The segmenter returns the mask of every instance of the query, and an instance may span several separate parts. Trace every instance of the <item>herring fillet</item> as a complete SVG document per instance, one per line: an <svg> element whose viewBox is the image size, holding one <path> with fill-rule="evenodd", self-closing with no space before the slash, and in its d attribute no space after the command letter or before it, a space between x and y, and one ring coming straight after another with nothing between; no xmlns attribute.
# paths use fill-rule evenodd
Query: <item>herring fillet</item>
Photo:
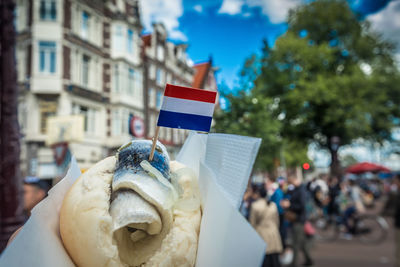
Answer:
<svg viewBox="0 0 400 267"><path fill-rule="evenodd" d="M115 199L112 202L110 208L110 214L114 219L113 231L117 231L124 227L129 227L128 231L132 232L131 239L135 239L135 242L147 236L148 235L152 235L160 233L162 225L161 224L161 219L157 211L154 206L147 202L135 192L132 190L121 190L121 192L117 191ZM138 239L138 236L143 237Z"/></svg>
<svg viewBox="0 0 400 267"><path fill-rule="evenodd" d="M172 226L173 218L170 202L171 198L171 190L144 171L140 164L144 160L148 160L151 148L151 141L145 140L135 140L118 152L118 159L112 183L112 198L109 211L113 221L113 237L117 245L120 257L122 261L130 266L137 266L143 263L147 260L160 248L162 241L169 231ZM161 172L165 178L169 179L169 158L165 148L161 143L158 143L158 150L156 149L153 161L150 163Z"/></svg>

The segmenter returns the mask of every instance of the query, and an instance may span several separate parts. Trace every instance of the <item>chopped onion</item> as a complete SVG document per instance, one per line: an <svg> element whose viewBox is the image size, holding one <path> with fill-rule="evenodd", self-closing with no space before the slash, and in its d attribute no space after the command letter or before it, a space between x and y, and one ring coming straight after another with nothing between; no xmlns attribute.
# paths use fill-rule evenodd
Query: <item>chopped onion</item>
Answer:
<svg viewBox="0 0 400 267"><path fill-rule="evenodd" d="M147 160L143 160L140 164L141 167L152 176L156 178L159 182L171 190L173 197L173 202L176 202L178 198L178 195L175 189L172 185L161 173L161 172L151 165Z"/></svg>

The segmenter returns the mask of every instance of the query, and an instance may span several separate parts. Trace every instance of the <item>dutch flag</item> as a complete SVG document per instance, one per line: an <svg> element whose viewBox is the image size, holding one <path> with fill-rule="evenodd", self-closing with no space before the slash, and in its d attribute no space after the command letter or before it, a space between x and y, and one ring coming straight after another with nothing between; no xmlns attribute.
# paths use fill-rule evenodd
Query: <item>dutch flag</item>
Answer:
<svg viewBox="0 0 400 267"><path fill-rule="evenodd" d="M161 126L165 127L174 128L186 129L198 131L209 132L211 125L216 96L216 92L167 84L164 94L163 103L159 115L157 126Z"/></svg>

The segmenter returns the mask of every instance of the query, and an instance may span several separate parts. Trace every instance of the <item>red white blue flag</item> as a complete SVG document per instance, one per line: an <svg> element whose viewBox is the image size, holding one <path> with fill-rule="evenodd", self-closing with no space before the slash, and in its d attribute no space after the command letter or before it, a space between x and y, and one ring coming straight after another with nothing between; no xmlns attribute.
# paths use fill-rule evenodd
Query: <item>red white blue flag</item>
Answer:
<svg viewBox="0 0 400 267"><path fill-rule="evenodd" d="M160 112L157 125L165 127L174 128L186 129L198 131L209 132L212 120L216 97L216 92L204 90L167 84L164 94L163 103Z"/></svg>

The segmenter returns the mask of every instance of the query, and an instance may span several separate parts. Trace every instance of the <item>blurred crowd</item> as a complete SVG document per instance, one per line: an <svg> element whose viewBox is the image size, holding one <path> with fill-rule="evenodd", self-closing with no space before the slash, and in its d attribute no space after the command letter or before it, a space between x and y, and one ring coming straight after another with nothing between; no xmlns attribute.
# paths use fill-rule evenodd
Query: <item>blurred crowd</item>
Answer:
<svg viewBox="0 0 400 267"><path fill-rule="evenodd" d="M264 259L263 266L310 266L314 264L310 251L316 234L316 222L319 217L332 218L336 221L340 220L340 234L343 239L351 240L356 233L356 222L360 215L365 214L367 210L373 209L377 202L381 201L386 203L381 214L394 217L396 230L396 258L400 256L400 177L396 175L389 179L381 179L377 178L365 179L356 176L344 177L330 176L326 174L322 174L310 180L303 181L294 175L290 175L286 178L280 177L273 179L266 178L263 183L250 184L244 196L241 212L247 219L267 244L266 254ZM303 254L303 262L299 258L299 254ZM396 259L399 267L400 259Z"/></svg>

